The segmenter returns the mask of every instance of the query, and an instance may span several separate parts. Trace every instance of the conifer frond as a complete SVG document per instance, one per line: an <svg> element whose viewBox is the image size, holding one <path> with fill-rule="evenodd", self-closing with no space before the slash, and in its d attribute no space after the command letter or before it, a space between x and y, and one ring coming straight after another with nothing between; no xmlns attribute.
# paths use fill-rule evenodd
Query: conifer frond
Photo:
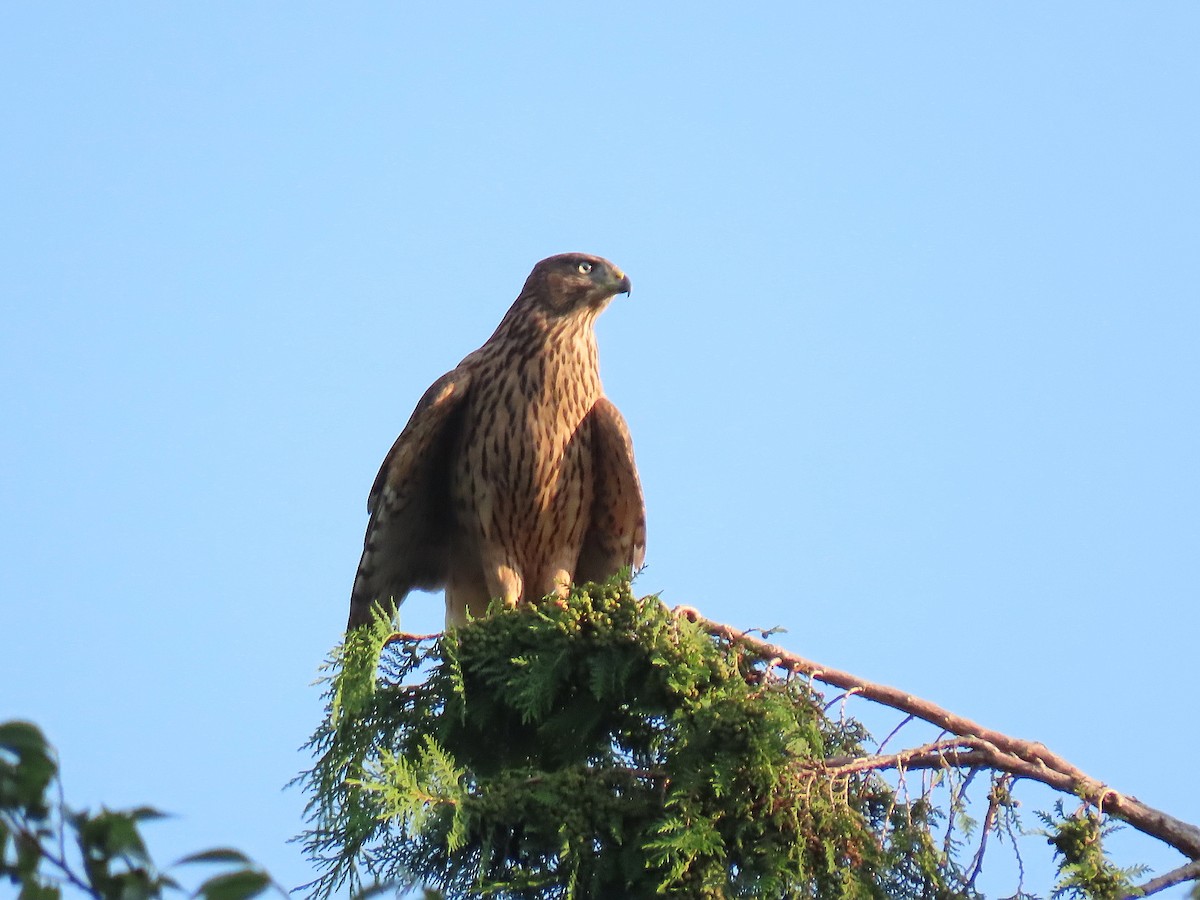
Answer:
<svg viewBox="0 0 1200 900"><path fill-rule="evenodd" d="M948 898L974 896L953 862L934 847L925 810L901 802L876 772L821 776L825 758L861 754L862 728L849 719L829 720L806 681L776 677L763 662L670 613L656 598L635 599L626 581L575 588L567 602L489 610L489 615L434 639L391 635L385 622L340 650L331 676L329 716L311 742L319 760L303 778L313 792L304 846L325 872L313 886L318 897L379 882L436 886L448 897L578 898L603 896Z"/></svg>

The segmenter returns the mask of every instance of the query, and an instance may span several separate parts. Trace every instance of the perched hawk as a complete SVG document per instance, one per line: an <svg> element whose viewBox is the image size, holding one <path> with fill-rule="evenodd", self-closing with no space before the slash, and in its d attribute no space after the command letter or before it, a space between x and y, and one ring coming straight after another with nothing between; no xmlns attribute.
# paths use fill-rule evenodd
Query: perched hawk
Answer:
<svg viewBox="0 0 1200 900"><path fill-rule="evenodd" d="M644 505L627 426L615 406L602 394L593 322L614 295L631 291L630 279L609 260L572 252L540 261L491 338L427 390L384 461L368 499L369 524L351 598L349 628L370 622L373 604L395 605L413 589L445 589L447 624L463 623L468 613L479 616L493 597L514 605L554 594L565 596L570 584L604 579L624 567L640 567L645 553Z"/></svg>

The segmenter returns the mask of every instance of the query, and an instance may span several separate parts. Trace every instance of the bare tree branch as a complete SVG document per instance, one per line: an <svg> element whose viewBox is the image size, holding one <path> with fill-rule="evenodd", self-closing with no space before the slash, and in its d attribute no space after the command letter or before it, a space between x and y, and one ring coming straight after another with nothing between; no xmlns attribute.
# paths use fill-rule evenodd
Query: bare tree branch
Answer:
<svg viewBox="0 0 1200 900"><path fill-rule="evenodd" d="M1149 881L1137 888L1141 896L1146 896L1183 882L1200 878L1200 860L1195 860L1188 864Z"/></svg>
<svg viewBox="0 0 1200 900"><path fill-rule="evenodd" d="M882 757L865 757L853 760L827 760L836 773L894 768L903 770L952 766L959 768L988 767L1045 784L1059 791L1078 796L1099 809L1164 842L1194 861L1145 885L1146 894L1185 880L1200 878L1200 829L1117 791L1091 777L1040 743L1017 739L991 729L893 687L878 684L798 656L781 647L704 617L691 608L679 608L676 613L687 617L709 633L736 646L744 648L767 665L802 675L913 716L958 737Z"/></svg>

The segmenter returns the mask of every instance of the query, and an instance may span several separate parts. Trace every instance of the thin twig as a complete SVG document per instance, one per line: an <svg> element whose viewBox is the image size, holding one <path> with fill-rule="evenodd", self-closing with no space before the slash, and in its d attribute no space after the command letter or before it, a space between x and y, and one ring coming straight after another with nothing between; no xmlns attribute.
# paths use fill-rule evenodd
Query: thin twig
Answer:
<svg viewBox="0 0 1200 900"><path fill-rule="evenodd" d="M994 783L988 797L988 808L985 815L981 833L979 846L969 869L969 876L966 881L967 885L973 887L977 878L981 872L989 834L996 827L996 820L1001 800L1000 795L997 790L997 785ZM1007 779L1010 776L999 776Z"/></svg>
<svg viewBox="0 0 1200 900"><path fill-rule="evenodd" d="M877 747L877 753L881 753L887 744L901 729L915 718L913 715L909 714L898 724L891 731Z"/></svg>
<svg viewBox="0 0 1200 900"><path fill-rule="evenodd" d="M425 634L421 634L402 632L393 632L384 642L384 647L389 646L394 643L419 643L431 640L440 639L445 633L440 632Z"/></svg>

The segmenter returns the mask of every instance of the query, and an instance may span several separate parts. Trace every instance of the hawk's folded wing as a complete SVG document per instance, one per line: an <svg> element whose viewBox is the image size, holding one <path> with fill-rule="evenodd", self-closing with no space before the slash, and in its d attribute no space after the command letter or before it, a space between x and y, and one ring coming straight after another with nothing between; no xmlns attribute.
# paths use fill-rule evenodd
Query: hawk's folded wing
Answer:
<svg viewBox="0 0 1200 900"><path fill-rule="evenodd" d="M645 553L645 516L644 503L633 455L632 443L626 423L617 408L605 397L600 397L585 420L589 432L594 487L593 504L590 519L575 574L574 582L602 581L626 566L636 570L642 565Z"/></svg>
<svg viewBox="0 0 1200 900"><path fill-rule="evenodd" d="M368 497L369 520L362 556L353 586L348 627L353 628L370 622L374 603L399 604L411 589L437 589L445 585L449 567L450 539L454 523L449 488L453 450L461 428L471 376L469 370L461 367L439 378L425 393L383 463Z"/></svg>

